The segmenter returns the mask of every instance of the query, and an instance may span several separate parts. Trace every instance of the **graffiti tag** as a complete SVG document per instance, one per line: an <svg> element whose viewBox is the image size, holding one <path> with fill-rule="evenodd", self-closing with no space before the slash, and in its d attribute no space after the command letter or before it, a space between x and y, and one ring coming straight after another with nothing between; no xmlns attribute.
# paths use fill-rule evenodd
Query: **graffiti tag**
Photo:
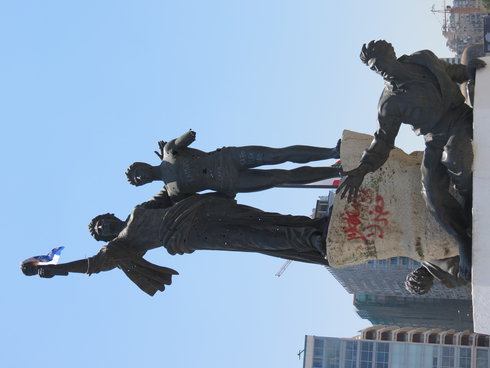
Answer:
<svg viewBox="0 0 490 368"><path fill-rule="evenodd" d="M385 209L385 203L384 198L380 195L376 195L373 190L362 190L355 199L351 203L347 204L341 216L342 224L342 229L346 235L348 241L359 239L367 243L372 238L384 238L384 231L389 222L387 216L391 213Z"/></svg>

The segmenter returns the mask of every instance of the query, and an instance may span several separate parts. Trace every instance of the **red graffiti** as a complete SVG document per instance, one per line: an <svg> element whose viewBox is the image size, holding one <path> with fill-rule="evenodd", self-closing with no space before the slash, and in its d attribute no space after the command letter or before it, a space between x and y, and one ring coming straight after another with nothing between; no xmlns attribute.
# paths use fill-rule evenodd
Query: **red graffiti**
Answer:
<svg viewBox="0 0 490 368"><path fill-rule="evenodd" d="M347 235L347 240L361 239L367 243L367 239L362 231L362 222L360 219L360 213L361 215L360 207L361 207L359 202L354 201L352 204L352 210L345 209L343 214L341 218L347 223L347 226L342 226L342 228Z"/></svg>
<svg viewBox="0 0 490 368"><path fill-rule="evenodd" d="M389 223L387 216L391 213L385 210L385 203L384 199L381 195L377 195L371 190L362 190L352 203L347 205L341 216L341 220L343 221L342 228L347 237L347 241L360 239L367 243L370 238L384 238L384 229Z"/></svg>
<svg viewBox="0 0 490 368"><path fill-rule="evenodd" d="M374 214L375 212L376 216L373 221L380 222L382 222L386 227L388 224L388 219L382 217L382 216L386 216L390 214L390 212L384 210L385 206L384 198L380 195L379 194L376 198L376 204L374 210Z"/></svg>

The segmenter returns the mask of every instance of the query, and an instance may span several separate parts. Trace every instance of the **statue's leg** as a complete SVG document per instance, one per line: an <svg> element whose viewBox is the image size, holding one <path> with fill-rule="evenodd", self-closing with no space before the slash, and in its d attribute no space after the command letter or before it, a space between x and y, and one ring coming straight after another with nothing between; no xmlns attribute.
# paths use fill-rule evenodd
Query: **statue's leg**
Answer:
<svg viewBox="0 0 490 368"><path fill-rule="evenodd" d="M242 168L252 168L263 165L273 165L286 162L303 163L314 161L339 158L339 146L334 148L327 148L298 145L281 148L273 148L262 146L247 146L236 148L235 159Z"/></svg>
<svg viewBox="0 0 490 368"><path fill-rule="evenodd" d="M462 278L469 280L471 276L471 237L468 231L470 220L466 218L463 208L456 198L450 194L450 175L445 165L441 162L444 150L443 144L435 140L426 143L426 148L421 169L422 175L422 191L428 210L436 220L456 241L458 245L460 256L460 274Z"/></svg>
<svg viewBox="0 0 490 368"><path fill-rule="evenodd" d="M450 134L450 138L444 148L444 152L442 158L442 162L446 167L450 176L453 187L462 200L463 207L470 226L472 217L472 194L473 174L472 172L473 158L472 136L473 132L471 120L464 123L454 124Z"/></svg>
<svg viewBox="0 0 490 368"><path fill-rule="evenodd" d="M458 287L467 284L467 281L462 279L458 277L460 260L459 256L455 256L449 258L433 260L429 260L422 262L422 266L426 268L434 277L440 281L446 286L450 288Z"/></svg>
<svg viewBox="0 0 490 368"><path fill-rule="evenodd" d="M340 171L338 168L328 167L308 167L304 166L292 170L270 169L272 170L249 169L240 171L237 186L237 192L250 192L263 190L271 188L280 184L306 184L321 180L340 176Z"/></svg>

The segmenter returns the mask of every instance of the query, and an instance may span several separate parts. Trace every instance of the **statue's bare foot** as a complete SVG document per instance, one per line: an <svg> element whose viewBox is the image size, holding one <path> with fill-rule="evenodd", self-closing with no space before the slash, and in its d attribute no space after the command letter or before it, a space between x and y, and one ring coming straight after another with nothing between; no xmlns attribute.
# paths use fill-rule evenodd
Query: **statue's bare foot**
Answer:
<svg viewBox="0 0 490 368"><path fill-rule="evenodd" d="M460 257L459 270L458 276L466 281L470 281L471 279L471 270L472 268L471 261L461 255Z"/></svg>
<svg viewBox="0 0 490 368"><path fill-rule="evenodd" d="M340 158L341 139L339 139L337 143L335 148L332 149L333 154L332 158L334 158L336 159Z"/></svg>

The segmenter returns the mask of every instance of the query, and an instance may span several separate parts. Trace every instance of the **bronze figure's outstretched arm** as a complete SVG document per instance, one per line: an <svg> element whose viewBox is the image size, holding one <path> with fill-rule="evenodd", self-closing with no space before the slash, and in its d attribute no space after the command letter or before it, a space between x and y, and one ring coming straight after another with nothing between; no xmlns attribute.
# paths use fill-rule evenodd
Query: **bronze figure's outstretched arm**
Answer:
<svg viewBox="0 0 490 368"><path fill-rule="evenodd" d="M347 178L345 178L337 189L336 193L341 193L341 198L347 197L348 202L355 200L359 193L360 187L363 181L366 174L370 172L369 167L365 164L360 164L357 168L343 173Z"/></svg>
<svg viewBox="0 0 490 368"><path fill-rule="evenodd" d="M341 198L347 197L348 202L354 201L358 194L365 175L370 172L376 171L385 163L389 156L390 152L394 147L394 142L401 125L400 119L395 116L394 111L389 112L384 109L380 109L378 120L379 126L374 136L374 138L369 148L365 150L358 167L349 171L343 173L346 177L338 188L336 193L341 193Z"/></svg>
<svg viewBox="0 0 490 368"><path fill-rule="evenodd" d="M158 142L159 150L153 152L163 161L166 152L168 153L178 149L185 148L192 144L195 140L196 132L191 129L178 138L172 140L168 142L162 140Z"/></svg>
<svg viewBox="0 0 490 368"><path fill-rule="evenodd" d="M28 276L32 276L36 274L43 278L51 278L57 275L61 275L65 276L71 273L84 273L90 275L92 274L111 270L117 267L121 269L131 281L132 281L142 290L146 293L152 296L159 290L164 291L166 285L172 284L172 275L178 275L178 272L172 269L155 265L145 260L142 256L120 249L111 249L111 244L116 242L110 242L107 246L102 248L95 256L67 263L52 265L45 265L39 266L32 263L25 263L21 265L21 269L24 274Z"/></svg>
<svg viewBox="0 0 490 368"><path fill-rule="evenodd" d="M21 269L24 274L28 276L32 276L36 274L43 278L50 278L61 275L65 276L71 273L84 273L88 274L111 270L117 266L114 262L107 262L105 255L105 246L98 254L92 257L65 263L46 265L38 265L31 263L24 263L21 265Z"/></svg>
<svg viewBox="0 0 490 368"><path fill-rule="evenodd" d="M189 145L195 141L196 133L195 131L191 130L188 131L178 138L172 140L167 143L164 148L165 152L169 152L180 149L188 147Z"/></svg>
<svg viewBox="0 0 490 368"><path fill-rule="evenodd" d="M485 67L486 62L480 59L476 58L469 61L468 65L460 64L452 64L444 62L446 65L446 71L453 81L460 83L470 81L474 82L476 70Z"/></svg>

